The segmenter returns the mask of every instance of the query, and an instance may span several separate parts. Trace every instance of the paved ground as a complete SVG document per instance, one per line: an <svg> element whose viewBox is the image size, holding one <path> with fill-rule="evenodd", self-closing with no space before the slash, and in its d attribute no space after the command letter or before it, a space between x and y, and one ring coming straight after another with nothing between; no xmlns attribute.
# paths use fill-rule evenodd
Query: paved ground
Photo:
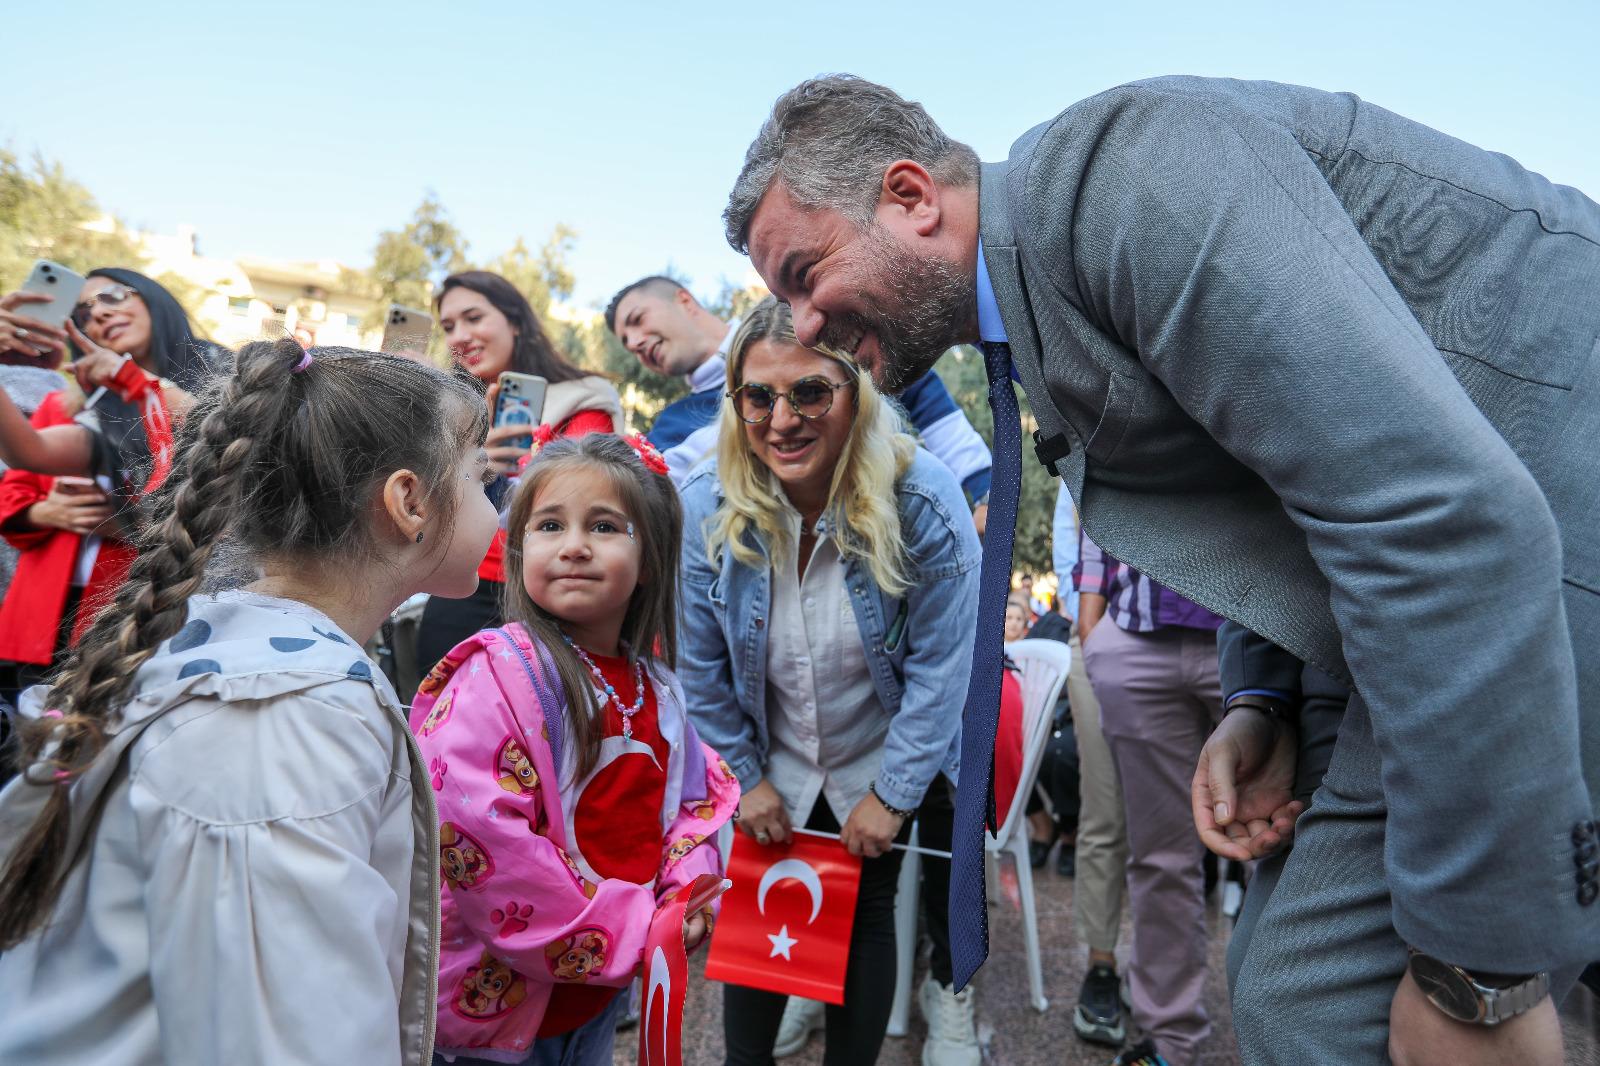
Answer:
<svg viewBox="0 0 1600 1066"><path fill-rule="evenodd" d="M1080 1042L1072 1029L1071 1016L1088 955L1075 939L1071 918L1073 881L1055 875L1052 861L1035 878L1047 1012L1039 1014L1029 1006L1020 913L1009 892L991 903L991 958L977 978L979 1035L987 1066L1104 1066L1115 1052ZM694 977L687 1002L683 1066L721 1066L723 1059L721 985L703 979L703 955L690 963ZM1213 898L1211 912L1212 965L1203 993L1214 1031L1202 1054L1204 1066L1235 1066L1239 1063L1222 966L1230 924L1219 912L1220 890ZM1600 1066L1600 1001L1580 985L1562 1010L1569 1065ZM913 1006L910 1036L887 1039L878 1059L880 1066L919 1066L925 1026ZM634 1066L638 1058L637 1030L618 1034L614 1066ZM781 1061L784 1066L821 1066L822 1036L816 1033L801 1054ZM1014 877L1004 877L1005 887L1014 891Z"/></svg>

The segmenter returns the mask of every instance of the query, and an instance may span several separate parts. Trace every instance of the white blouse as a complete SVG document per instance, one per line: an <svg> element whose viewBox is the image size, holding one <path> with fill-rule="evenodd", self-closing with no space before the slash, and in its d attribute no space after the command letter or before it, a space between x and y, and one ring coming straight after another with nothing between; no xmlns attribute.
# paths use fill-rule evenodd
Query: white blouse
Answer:
<svg viewBox="0 0 1600 1066"><path fill-rule="evenodd" d="M804 576L799 576L796 556L773 569L771 615L767 649L767 715L770 742L766 774L783 799L792 823L803 827L821 793L841 826L868 791L879 770L891 716L880 701L874 685L845 582L845 564L832 537L819 535ZM799 514L786 507L792 537L797 543L800 524Z"/></svg>

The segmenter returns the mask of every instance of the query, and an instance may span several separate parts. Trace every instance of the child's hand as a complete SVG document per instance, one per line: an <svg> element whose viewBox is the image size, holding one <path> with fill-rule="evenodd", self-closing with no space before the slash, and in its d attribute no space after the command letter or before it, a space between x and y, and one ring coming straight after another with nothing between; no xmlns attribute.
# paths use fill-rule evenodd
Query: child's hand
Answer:
<svg viewBox="0 0 1600 1066"><path fill-rule="evenodd" d="M703 941L709 931L709 908L705 908L687 917L684 923L684 939L686 951L691 951Z"/></svg>

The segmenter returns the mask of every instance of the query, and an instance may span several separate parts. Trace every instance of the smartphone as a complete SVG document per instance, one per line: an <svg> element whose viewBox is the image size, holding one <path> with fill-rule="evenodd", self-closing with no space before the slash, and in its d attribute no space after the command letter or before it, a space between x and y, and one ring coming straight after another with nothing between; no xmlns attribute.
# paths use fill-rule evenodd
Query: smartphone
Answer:
<svg viewBox="0 0 1600 1066"><path fill-rule="evenodd" d="M61 476L56 478L54 485L55 489L64 495L75 496L93 495L102 496L106 494L94 478L67 476Z"/></svg>
<svg viewBox="0 0 1600 1066"><path fill-rule="evenodd" d="M498 381L499 388L493 426L518 425L536 426L540 423L549 381L543 377L507 371L500 374ZM533 438L530 434L506 440L503 444L524 448L531 448Z"/></svg>
<svg viewBox="0 0 1600 1066"><path fill-rule="evenodd" d="M40 260L35 262L20 291L45 293L52 297L52 301L20 304L13 313L29 316L56 328L62 328L74 309L86 279L82 276L59 264L46 260Z"/></svg>
<svg viewBox="0 0 1600 1066"><path fill-rule="evenodd" d="M434 322L432 316L427 313L395 304L390 304L386 314L380 350L386 353L395 353L405 350L411 350L421 354L426 353Z"/></svg>

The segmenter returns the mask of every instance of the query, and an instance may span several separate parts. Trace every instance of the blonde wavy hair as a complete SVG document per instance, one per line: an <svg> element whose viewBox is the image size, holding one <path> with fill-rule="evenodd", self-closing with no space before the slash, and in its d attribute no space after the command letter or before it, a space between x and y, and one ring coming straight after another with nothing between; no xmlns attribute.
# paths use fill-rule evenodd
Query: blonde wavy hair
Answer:
<svg viewBox="0 0 1600 1066"><path fill-rule="evenodd" d="M911 463L917 444L904 430L901 415L847 357L823 347L812 350L845 368L855 409L855 418L834 470L826 512L834 518L840 554L865 564L877 585L891 596L902 596L911 583L896 501L896 484ZM705 541L713 565L724 546L746 565L760 568L768 563L743 535L752 528L766 546L773 565L785 561L793 548L788 525L780 519L785 501L781 482L753 453L733 402L724 403L720 417L717 453L724 502L706 522ZM762 340L799 347L789 307L768 296L745 316L730 346L727 364L727 392L743 385L743 369L750 347Z"/></svg>

